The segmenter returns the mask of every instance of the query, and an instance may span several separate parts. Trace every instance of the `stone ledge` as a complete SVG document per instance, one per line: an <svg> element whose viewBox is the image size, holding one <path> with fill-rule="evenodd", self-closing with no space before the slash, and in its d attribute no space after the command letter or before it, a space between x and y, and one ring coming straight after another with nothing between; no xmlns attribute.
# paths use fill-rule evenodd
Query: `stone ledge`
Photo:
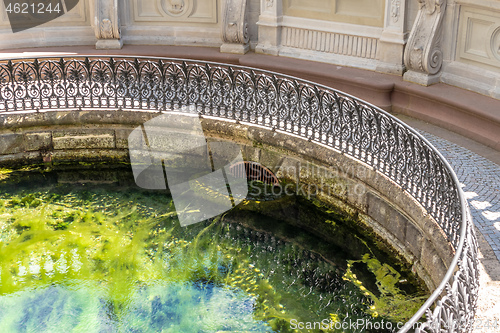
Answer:
<svg viewBox="0 0 500 333"><path fill-rule="evenodd" d="M68 129L66 130L56 130L52 132L52 142L54 150L71 149L84 149L90 147L98 149L115 148L115 135L113 130L99 129Z"/></svg>

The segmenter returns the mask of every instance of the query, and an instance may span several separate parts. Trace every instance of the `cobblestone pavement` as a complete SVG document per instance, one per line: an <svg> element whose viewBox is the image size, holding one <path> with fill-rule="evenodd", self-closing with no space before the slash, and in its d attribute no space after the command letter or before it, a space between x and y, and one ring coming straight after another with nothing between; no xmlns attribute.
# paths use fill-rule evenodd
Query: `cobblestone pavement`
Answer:
<svg viewBox="0 0 500 333"><path fill-rule="evenodd" d="M469 204L474 223L491 247L500 262L500 166L497 164L465 148L444 139L435 136L423 131L417 130L435 146L448 161L456 173Z"/></svg>

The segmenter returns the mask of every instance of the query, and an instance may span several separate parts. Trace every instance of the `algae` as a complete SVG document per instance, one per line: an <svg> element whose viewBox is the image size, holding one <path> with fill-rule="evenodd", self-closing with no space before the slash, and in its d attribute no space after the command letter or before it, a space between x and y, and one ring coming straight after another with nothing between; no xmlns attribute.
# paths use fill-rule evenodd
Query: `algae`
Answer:
<svg viewBox="0 0 500 333"><path fill-rule="evenodd" d="M225 216L184 228L179 225L171 197L164 191L145 191L133 186L130 175L113 177L113 184L60 183L68 177L48 172L21 175L11 172L13 183L5 182L0 189L0 330L5 331L41 331L60 330L78 332L124 331L141 332L209 332L235 330L262 332L292 332L289 322L293 319L301 321L371 319L377 308L379 316L372 320L397 319L402 315L390 311L398 304L400 292L394 283L397 275L383 263L375 249L376 258L353 255L342 251L342 243L352 230L344 228L350 218L337 211L326 211L297 197L283 197L274 201L258 200L246 201ZM381 291L377 292L364 280L360 284L351 278L357 264L365 264L381 278ZM304 232L303 224L320 219L324 226L315 232ZM318 236L328 232L336 236L323 241Z"/></svg>
<svg viewBox="0 0 500 333"><path fill-rule="evenodd" d="M386 263L382 263L377 259L372 257L370 253L366 253L361 260L349 260L347 266L348 268L342 278L353 283L358 286L360 291L370 298L373 302L369 309L373 317L382 316L395 322L405 322L409 320L423 304L428 297L428 294L422 292L419 294L408 295L401 290L398 286L401 282L406 282L406 280L401 278L401 274L395 269ZM363 283L356 275L353 271L355 263L363 263L374 276L378 292L377 296L374 292L367 289Z"/></svg>

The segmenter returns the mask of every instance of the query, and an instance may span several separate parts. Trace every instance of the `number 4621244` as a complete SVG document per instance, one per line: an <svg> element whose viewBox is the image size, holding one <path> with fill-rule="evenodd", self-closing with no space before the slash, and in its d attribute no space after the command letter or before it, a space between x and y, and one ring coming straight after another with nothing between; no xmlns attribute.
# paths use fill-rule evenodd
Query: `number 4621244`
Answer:
<svg viewBox="0 0 500 333"><path fill-rule="evenodd" d="M52 3L44 4L46 3L19 3L9 3L6 9L7 13L24 14L33 14L56 13L60 13L61 11L59 2L53 5Z"/></svg>

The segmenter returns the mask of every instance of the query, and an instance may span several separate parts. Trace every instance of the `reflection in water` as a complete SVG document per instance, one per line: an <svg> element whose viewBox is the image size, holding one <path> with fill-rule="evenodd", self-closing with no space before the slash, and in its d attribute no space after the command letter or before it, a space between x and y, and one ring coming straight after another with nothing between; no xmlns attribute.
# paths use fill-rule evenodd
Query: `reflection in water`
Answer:
<svg viewBox="0 0 500 333"><path fill-rule="evenodd" d="M352 236L350 248L359 248L360 253L350 253L333 241L326 242L296 226L247 210L249 206L265 208L258 202L245 202L243 207L224 217L183 228L179 226L171 199L164 191L145 191L131 185L128 177L116 179L114 184L89 184L61 183L62 175L49 173L20 175L13 173L0 189L0 332L187 332L249 331L256 332L289 332L291 320L308 321L359 319L374 321L392 318L383 311L397 304L409 310L402 318L418 308L425 298L418 286L404 285L398 272L383 262L376 249L370 249L361 236ZM349 231L341 231L340 222L327 221L345 241ZM371 273L382 276L386 284L369 277ZM311 210L310 216L324 216Z"/></svg>

